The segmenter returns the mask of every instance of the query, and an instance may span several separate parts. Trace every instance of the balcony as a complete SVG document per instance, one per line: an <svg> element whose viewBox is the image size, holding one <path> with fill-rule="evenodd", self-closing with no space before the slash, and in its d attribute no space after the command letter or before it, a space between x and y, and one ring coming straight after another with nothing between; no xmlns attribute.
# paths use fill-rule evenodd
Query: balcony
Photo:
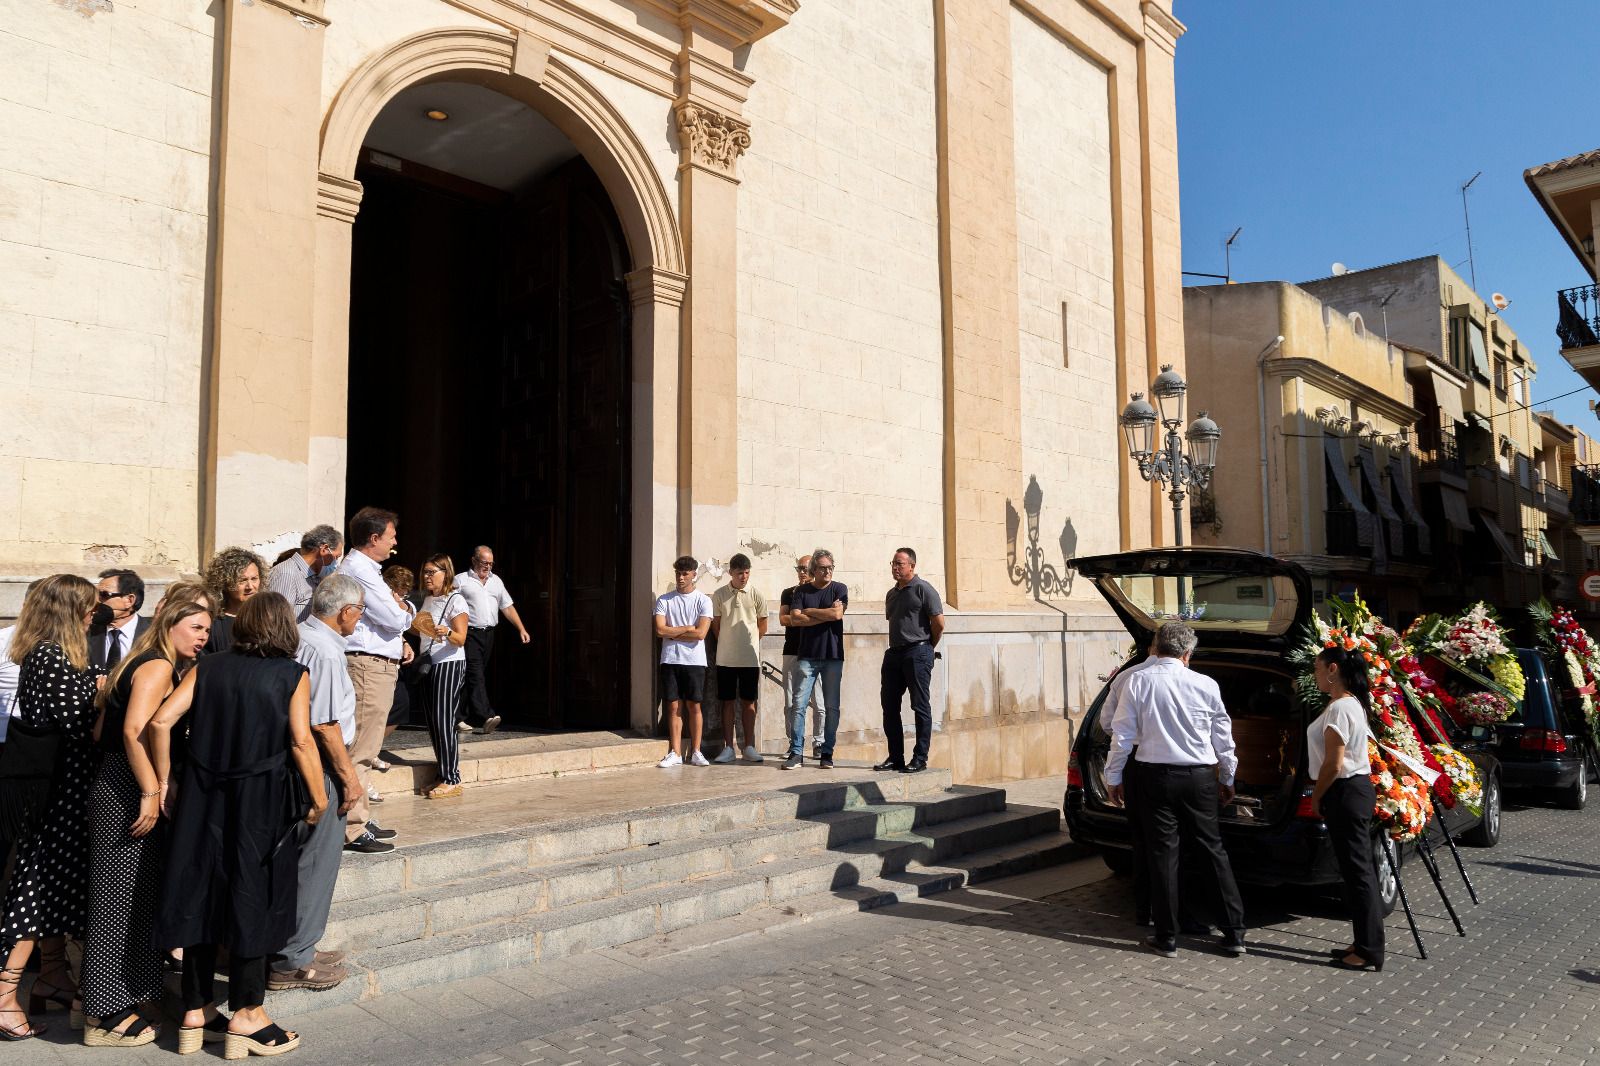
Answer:
<svg viewBox="0 0 1600 1066"><path fill-rule="evenodd" d="M1600 345L1600 292L1600 287L1592 284L1558 291L1558 325L1557 330L1562 349L1581 348Z"/></svg>
<svg viewBox="0 0 1600 1066"><path fill-rule="evenodd" d="M1579 465L1572 468L1572 488L1570 502L1570 515L1579 535L1587 545L1600 545L1600 465Z"/></svg>
<svg viewBox="0 0 1600 1066"><path fill-rule="evenodd" d="M1457 479L1465 479L1465 465L1462 459L1456 435L1453 429L1440 429L1438 433L1438 443L1436 447L1419 449L1420 472L1426 475L1448 474Z"/></svg>

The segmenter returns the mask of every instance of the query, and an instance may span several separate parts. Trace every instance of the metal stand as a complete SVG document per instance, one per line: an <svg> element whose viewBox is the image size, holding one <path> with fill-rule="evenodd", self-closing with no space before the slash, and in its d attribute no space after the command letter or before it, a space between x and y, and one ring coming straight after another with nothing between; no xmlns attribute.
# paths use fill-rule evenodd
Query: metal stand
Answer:
<svg viewBox="0 0 1600 1066"><path fill-rule="evenodd" d="M1426 960L1428 957L1402 882L1397 855L1398 845L1393 844L1392 840L1385 840L1380 846L1396 883L1397 891L1421 959Z"/></svg>
<svg viewBox="0 0 1600 1066"><path fill-rule="evenodd" d="M1425 827L1419 838L1419 853L1459 935L1465 937L1465 930L1446 892L1435 855Z"/></svg>
<svg viewBox="0 0 1600 1066"><path fill-rule="evenodd" d="M1469 876L1453 836L1448 828L1442 815L1435 810L1435 819L1449 849L1474 905L1479 905L1480 901L1476 893L1475 888Z"/></svg>

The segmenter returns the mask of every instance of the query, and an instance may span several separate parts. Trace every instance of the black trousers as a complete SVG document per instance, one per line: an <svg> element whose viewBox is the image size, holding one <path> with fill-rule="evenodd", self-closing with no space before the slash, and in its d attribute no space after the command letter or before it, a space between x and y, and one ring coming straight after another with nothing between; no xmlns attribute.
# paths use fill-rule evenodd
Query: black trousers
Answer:
<svg viewBox="0 0 1600 1066"><path fill-rule="evenodd" d="M1137 778L1137 806L1149 859L1152 919L1157 940L1170 943L1180 930L1180 912L1183 908L1180 878L1181 841L1190 843L1194 877L1199 881L1203 869L1209 866L1219 908L1219 924L1225 932L1242 933L1244 926L1243 904L1219 833L1217 782L1214 766L1177 766L1133 761L1131 765Z"/></svg>
<svg viewBox="0 0 1600 1066"><path fill-rule="evenodd" d="M1385 936L1371 828L1375 804L1375 792L1369 775L1359 774L1335 781L1322 798L1321 810L1344 884L1344 897L1352 918L1353 930L1352 943L1356 953L1368 962L1377 963L1384 960Z"/></svg>
<svg viewBox="0 0 1600 1066"><path fill-rule="evenodd" d="M930 691L935 649L928 642L886 649L881 667L880 688L883 727L887 742L889 758L896 763L905 763L902 706L903 696L909 691L915 724L914 761L927 762L931 741L932 721Z"/></svg>
<svg viewBox="0 0 1600 1066"><path fill-rule="evenodd" d="M495 631L493 627L470 627L464 647L466 658L465 675L463 683L463 695L457 710L458 717L475 726L480 726L493 714L486 687L487 668L493 649Z"/></svg>
<svg viewBox="0 0 1600 1066"><path fill-rule="evenodd" d="M217 945L192 945L184 949L181 979L181 995L184 1011L197 1010L215 1003L214 980L218 949ZM262 1006L266 995L267 961L265 956L246 957L230 954L229 967L229 1010L234 1011Z"/></svg>

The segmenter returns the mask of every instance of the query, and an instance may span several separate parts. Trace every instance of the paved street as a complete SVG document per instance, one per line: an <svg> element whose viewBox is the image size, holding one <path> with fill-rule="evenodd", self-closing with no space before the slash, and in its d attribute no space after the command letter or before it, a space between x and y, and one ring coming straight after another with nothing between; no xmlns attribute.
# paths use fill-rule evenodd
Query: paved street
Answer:
<svg viewBox="0 0 1600 1066"><path fill-rule="evenodd" d="M1600 916L1593 902L1600 873L1600 812L1511 807L1500 848L1464 851L1484 904L1473 908L1456 878L1451 895L1466 914L1470 938L1456 938L1418 862L1406 867L1431 958L1419 961L1399 913L1390 920L1390 964L1382 975L1337 973L1323 965L1323 953L1348 935L1335 907L1317 899L1251 892L1252 957L1234 962L1194 944L1172 963L1138 951L1125 888L1093 860L894 908L696 947L696 938L636 945L550 966L447 984L284 1020L306 1034L293 1062L396 1065L425 1064L909 1062L1168 1063L1576 1063L1600 1059ZM8 1050L8 1061L70 1063L98 1053L61 1045L61 1014L47 1040ZM166 1038L160 1047L119 1054L119 1061L171 1062Z"/></svg>

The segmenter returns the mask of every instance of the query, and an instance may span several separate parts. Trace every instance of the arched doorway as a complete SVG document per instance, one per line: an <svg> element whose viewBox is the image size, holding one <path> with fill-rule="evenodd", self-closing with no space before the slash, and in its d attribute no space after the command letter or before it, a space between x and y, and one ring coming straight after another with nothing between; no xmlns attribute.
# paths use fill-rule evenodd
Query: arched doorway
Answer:
<svg viewBox="0 0 1600 1066"><path fill-rule="evenodd" d="M628 725L631 400L630 260L621 224L600 180L572 142L531 107L481 84L443 80L412 85L389 100L367 131L355 172L364 190L352 232L346 513L372 502L400 512L400 560L413 568L427 552L446 551L461 568L477 543L488 543L533 640L522 647L510 625L499 628L490 673L492 701L508 722L547 730L616 728Z"/></svg>

